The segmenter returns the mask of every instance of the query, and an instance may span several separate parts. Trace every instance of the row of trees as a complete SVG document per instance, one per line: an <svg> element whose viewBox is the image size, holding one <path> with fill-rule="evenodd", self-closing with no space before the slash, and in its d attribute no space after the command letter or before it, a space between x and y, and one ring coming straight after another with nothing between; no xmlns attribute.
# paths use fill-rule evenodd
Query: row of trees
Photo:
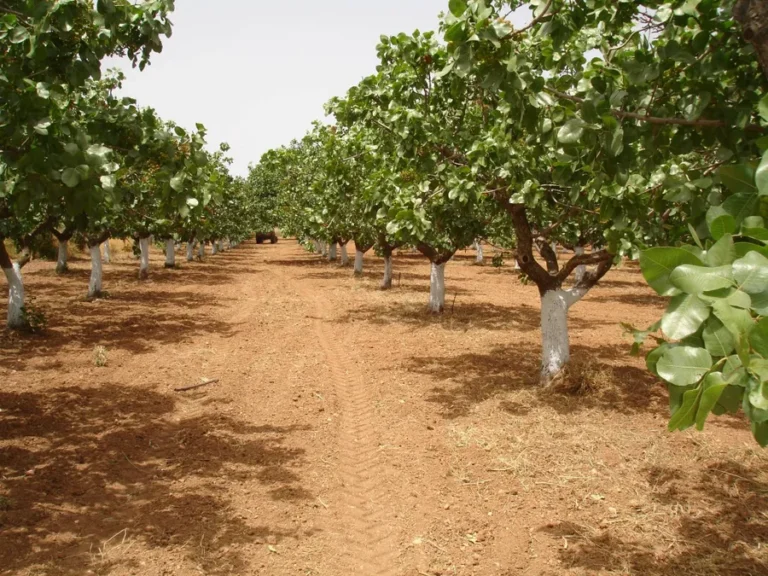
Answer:
<svg viewBox="0 0 768 576"><path fill-rule="evenodd" d="M542 384L550 384L569 362L568 313L622 258L641 258L642 269L652 287L673 300L656 336L662 345L649 356L649 366L670 384L674 429L703 423L709 413L744 406L760 443L768 443L768 373L759 362L768 355L749 341L752 328L764 326L757 279L768 280L768 261L761 260L768 235L762 218L765 207L757 162L768 145L766 10L758 1L684 0L635 2L551 0L512 1L451 0L439 26L441 39L433 33L381 37L377 72L326 105L334 125L315 124L303 139L267 153L253 171L262 175L270 191L277 189L281 227L309 241L344 246L351 240L357 248L356 272L362 271L362 254L373 245L385 259L384 289L391 284L391 252L399 245L413 246L432 263L430 310L442 312L445 293L444 270L454 253L480 237L516 250L518 266L541 295ZM721 368L741 345L739 375L729 380ZM706 351L713 332L732 335L733 347ZM505 18L528 5L532 13L528 25L517 29ZM554 241L574 254L562 263L551 246ZM634 331L638 343L654 330Z"/></svg>
<svg viewBox="0 0 768 576"><path fill-rule="evenodd" d="M116 96L123 78L119 72L102 75L101 62L106 56L121 55L143 69L171 32L169 17L174 0L146 0L136 3L119 0L93 0L56 1L8 0L0 3L0 47L3 57L0 85L0 263L9 286L8 327L21 329L27 322L22 268L32 257L36 240L52 234L59 240L58 272L66 272L69 241L76 235L84 238L90 252L93 267L87 297L98 298L102 292L102 258L99 246L110 237L134 238L140 249L139 275L142 279L148 275L150 237L166 244L166 265L175 266L175 242L187 241L190 261L194 243L215 242L225 238L235 243L253 232L258 211L245 181L229 175L228 145L222 144L214 154L206 150L206 130L200 123L191 131L160 118L152 109L139 107L133 99ZM13 261L4 243L7 238L16 245L18 256Z"/></svg>

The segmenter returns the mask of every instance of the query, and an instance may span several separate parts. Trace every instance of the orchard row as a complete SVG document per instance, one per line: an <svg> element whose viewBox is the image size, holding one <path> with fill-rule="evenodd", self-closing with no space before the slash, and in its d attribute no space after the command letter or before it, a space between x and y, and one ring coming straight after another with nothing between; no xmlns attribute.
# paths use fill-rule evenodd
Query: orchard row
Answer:
<svg viewBox="0 0 768 576"><path fill-rule="evenodd" d="M54 234L59 243L58 272L66 272L69 241L75 236L86 239L93 267L87 297L98 298L102 291L102 257L99 246L110 238L134 238L140 249L140 278L147 275L150 237L165 242L168 262L172 261L175 242L198 243L239 242L260 227L258 204L245 180L230 176L227 144L221 144L214 154L206 150L206 130L200 123L191 131L159 117L153 109L140 107L133 99L115 96L124 77L118 72L102 73L101 61L105 56L124 55L142 70L172 31L168 17L174 0L153 0L138 3L82 0L68 2L11 0L0 5L0 45L3 56L0 87L0 263L9 286L8 327L23 328L28 322L22 269L34 254L36 244ZM6 239L15 245L15 260L5 245Z"/></svg>
<svg viewBox="0 0 768 576"><path fill-rule="evenodd" d="M515 252L522 276L541 294L542 384L548 385L561 374L569 360L568 311L625 258L638 259L651 288L672 299L662 322L645 330L633 330L637 349L650 334L658 344L648 357L648 368L669 383L673 429L702 426L709 414L746 410L758 442L768 443L768 293L768 161L760 163L768 144L768 12L760 1L683 0L642 2L547 0L450 0L437 34L418 32L380 38L377 71L326 105L333 124L315 123L304 138L267 153L252 171L255 195L276 195L280 228L305 240L335 246L356 243L356 271L362 268L362 254L373 246L385 259L384 289L391 285L393 248L405 245L416 248L432 264L430 310L442 312L445 294L445 269L455 252L482 238ZM515 28L507 17L530 12L527 25ZM568 247L572 255L562 263L550 244Z"/></svg>

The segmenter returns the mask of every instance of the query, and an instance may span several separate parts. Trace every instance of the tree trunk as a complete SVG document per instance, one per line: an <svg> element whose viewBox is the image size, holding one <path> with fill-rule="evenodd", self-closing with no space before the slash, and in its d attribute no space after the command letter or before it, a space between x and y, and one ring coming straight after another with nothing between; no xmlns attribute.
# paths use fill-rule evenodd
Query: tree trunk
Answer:
<svg viewBox="0 0 768 576"><path fill-rule="evenodd" d="M381 285L381 290L387 290L392 288L392 258L391 253L385 253L384 260L384 276L383 281Z"/></svg>
<svg viewBox="0 0 768 576"><path fill-rule="evenodd" d="M328 250L328 259L331 263L337 260L337 245L334 241L334 243L330 243Z"/></svg>
<svg viewBox="0 0 768 576"><path fill-rule="evenodd" d="M56 268L56 274L62 274L68 271L68 240L59 240L58 247L58 256Z"/></svg>
<svg viewBox="0 0 768 576"><path fill-rule="evenodd" d="M166 239L166 255L165 268L175 268L176 265L175 260L175 241L172 239Z"/></svg>
<svg viewBox="0 0 768 576"><path fill-rule="evenodd" d="M205 254L205 242L201 240L199 244L198 255L201 261L204 258Z"/></svg>
<svg viewBox="0 0 768 576"><path fill-rule="evenodd" d="M575 283L578 284L582 282L587 271L586 265L581 265L576 268L575 273ZM580 256L585 254L585 248L582 246L577 246L574 250L575 255Z"/></svg>
<svg viewBox="0 0 768 576"><path fill-rule="evenodd" d="M566 365L570 358L568 326L568 311L569 307L567 293L563 290L551 290L541 296L541 320L542 354L541 379L542 384L546 386L557 376Z"/></svg>
<svg viewBox="0 0 768 576"><path fill-rule="evenodd" d="M482 244L480 240L475 240L474 247L476 251L476 264L484 264L484 253Z"/></svg>
<svg viewBox="0 0 768 576"><path fill-rule="evenodd" d="M13 329L23 329L26 325L26 321L24 316L25 294L23 281L20 264L13 262L9 268L4 267L3 270L7 279L9 287L9 293L7 323L8 328Z"/></svg>
<svg viewBox="0 0 768 576"><path fill-rule="evenodd" d="M354 274L359 276L363 274L364 256L364 252L356 248L356 252L354 266Z"/></svg>
<svg viewBox="0 0 768 576"><path fill-rule="evenodd" d="M101 251L99 243L89 247L91 262L91 273L87 298L92 299L100 298L102 294L102 280L103 272Z"/></svg>
<svg viewBox="0 0 768 576"><path fill-rule="evenodd" d="M323 257L328 257L329 253L329 247L327 242L323 241L320 242L321 248L321 253Z"/></svg>
<svg viewBox="0 0 768 576"><path fill-rule="evenodd" d="M103 252L103 262L106 263L110 263L111 261L111 250L109 240L108 240L104 243Z"/></svg>
<svg viewBox="0 0 768 576"><path fill-rule="evenodd" d="M349 264L349 257L347 248L347 244L341 244L341 265L342 267L350 265Z"/></svg>
<svg viewBox="0 0 768 576"><path fill-rule="evenodd" d="M445 263L437 264L433 262L431 266L430 293L429 308L432 313L442 313L444 310L445 296L445 279L444 275L445 269Z"/></svg>
<svg viewBox="0 0 768 576"><path fill-rule="evenodd" d="M218 240L217 244L218 246L218 252L223 252L224 250L224 244L223 240Z"/></svg>
<svg viewBox="0 0 768 576"><path fill-rule="evenodd" d="M314 246L314 251L316 254L320 254L322 250L321 251L321 246L320 242L316 240L312 240L313 248Z"/></svg>
<svg viewBox="0 0 768 576"><path fill-rule="evenodd" d="M139 242L140 250L140 260L139 279L147 279L149 274L149 237L145 238L140 238Z"/></svg>
<svg viewBox="0 0 768 576"><path fill-rule="evenodd" d="M186 258L188 262L190 262L194 261L194 242L190 241L188 241L186 247Z"/></svg>
<svg viewBox="0 0 768 576"><path fill-rule="evenodd" d="M211 254L213 255L217 255L218 253L218 244L216 240L212 241L212 245Z"/></svg>

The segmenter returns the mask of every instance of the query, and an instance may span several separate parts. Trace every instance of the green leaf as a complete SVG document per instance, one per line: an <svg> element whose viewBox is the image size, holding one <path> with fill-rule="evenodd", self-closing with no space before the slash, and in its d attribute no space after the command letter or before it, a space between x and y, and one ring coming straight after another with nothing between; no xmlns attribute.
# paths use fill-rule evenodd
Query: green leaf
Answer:
<svg viewBox="0 0 768 576"><path fill-rule="evenodd" d="M681 340L696 333L709 316L711 312L709 306L695 295L682 294L673 297L662 319L661 328L664 334L672 340Z"/></svg>
<svg viewBox="0 0 768 576"><path fill-rule="evenodd" d="M730 265L737 257L732 234L723 234L720 238L707 252L706 259L709 265L714 267Z"/></svg>
<svg viewBox="0 0 768 576"><path fill-rule="evenodd" d="M709 229L712 236L715 240L718 240L724 236L733 234L737 228L737 224L735 218L729 214L723 214L709 222Z"/></svg>
<svg viewBox="0 0 768 576"><path fill-rule="evenodd" d="M677 288L688 294L697 294L727 288L733 286L733 274L731 265L716 267L708 267L683 264L675 268L670 275L670 282Z"/></svg>
<svg viewBox="0 0 768 576"><path fill-rule="evenodd" d="M657 364L659 375L665 380L677 386L685 386L697 384L712 367L712 358L708 351L702 348L683 346L678 346L667 350Z"/></svg>
<svg viewBox="0 0 768 576"><path fill-rule="evenodd" d="M758 167L755 176L756 184L759 196L764 196L768 195L768 151L763 156L761 162Z"/></svg>
<svg viewBox="0 0 768 576"><path fill-rule="evenodd" d="M674 269L684 264L702 266L701 260L691 253L681 248L659 247L641 252L640 259L641 270L646 281L657 293L663 296L671 296L681 293L671 282L670 276Z"/></svg>
<svg viewBox="0 0 768 576"><path fill-rule="evenodd" d="M669 422L669 431L682 431L694 425L696 420L698 409L700 390L696 389L685 392L683 396L683 400L681 405L675 412Z"/></svg>
<svg viewBox="0 0 768 576"><path fill-rule="evenodd" d="M718 173L723 183L734 193L746 193L753 195L757 193L757 188L755 182L755 172L753 168L747 165L742 164L725 166L719 168Z"/></svg>
<svg viewBox="0 0 768 576"><path fill-rule="evenodd" d="M646 365L649 371L658 377L660 377L657 370L657 366L658 362L663 356L673 345L665 343L650 351L646 357Z"/></svg>
<svg viewBox="0 0 768 576"><path fill-rule="evenodd" d="M748 398L751 405L759 410L766 411L768 410L768 382L764 379L760 380L752 379Z"/></svg>
<svg viewBox="0 0 768 576"><path fill-rule="evenodd" d="M36 123L34 126L34 131L41 135L48 135L48 129L52 123L49 118L44 118Z"/></svg>
<svg viewBox="0 0 768 576"><path fill-rule="evenodd" d="M754 326L749 335L749 341L752 349L764 359L768 359L768 318L763 318Z"/></svg>
<svg viewBox="0 0 768 576"><path fill-rule="evenodd" d="M610 145L609 150L612 156L615 157L620 156L624 149L624 132L620 125L619 127L617 127L612 136Z"/></svg>
<svg viewBox="0 0 768 576"><path fill-rule="evenodd" d="M61 175L61 179L64 184L70 188L74 188L79 184L81 180L80 175L76 169L72 168L68 168L63 171Z"/></svg>
<svg viewBox="0 0 768 576"><path fill-rule="evenodd" d="M765 292L768 285L768 258L757 252L752 251L742 258L734 262L733 267L733 275L740 289L749 294L759 294Z"/></svg>
<svg viewBox="0 0 768 576"><path fill-rule="evenodd" d="M112 192L116 185L116 177L111 174L109 175L105 175L100 177L101 184L103 189L108 192Z"/></svg>
<svg viewBox="0 0 768 576"><path fill-rule="evenodd" d="M758 422L752 422L752 432L755 439L761 447L768 447L768 422L756 423Z"/></svg>
<svg viewBox="0 0 768 576"><path fill-rule="evenodd" d="M728 386L728 384L723 377L723 373L715 372L707 375L703 382L700 400L696 416L696 426L699 431L703 430L707 418L718 403L723 393Z"/></svg>
<svg viewBox="0 0 768 576"><path fill-rule="evenodd" d="M170 181L170 185L173 190L177 192L182 192L183 188L185 177L184 173L180 173L173 177Z"/></svg>
<svg viewBox="0 0 768 576"><path fill-rule="evenodd" d="M743 220L749 216L754 215L759 200L757 195L753 193L740 193L729 197L725 201L722 206L726 213L734 217L736 228L740 226Z"/></svg>
<svg viewBox="0 0 768 576"><path fill-rule="evenodd" d="M193 197L189 197L186 201L186 205L191 208L195 208L195 207L199 206L199 200Z"/></svg>
<svg viewBox="0 0 768 576"><path fill-rule="evenodd" d="M25 41L30 37L29 32L26 27L22 26L17 26L12 30L10 37L10 42L13 44L17 44L21 43Z"/></svg>
<svg viewBox="0 0 768 576"><path fill-rule="evenodd" d="M702 334L703 341L707 350L713 357L725 357L731 354L735 349L736 343L735 338L729 329L715 316L709 318Z"/></svg>
<svg viewBox="0 0 768 576"><path fill-rule="evenodd" d="M565 123L559 130L557 136L559 142L563 144L574 144L580 141L583 134L585 125L584 121L578 118L572 118Z"/></svg>
<svg viewBox="0 0 768 576"><path fill-rule="evenodd" d="M449 0L449 10L454 16L459 17L463 15L467 8L467 0Z"/></svg>

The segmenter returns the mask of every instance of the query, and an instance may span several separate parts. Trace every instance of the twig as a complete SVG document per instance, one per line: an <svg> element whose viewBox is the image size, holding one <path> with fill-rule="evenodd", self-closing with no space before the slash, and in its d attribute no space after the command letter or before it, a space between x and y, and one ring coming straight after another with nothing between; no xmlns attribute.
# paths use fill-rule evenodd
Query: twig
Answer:
<svg viewBox="0 0 768 576"><path fill-rule="evenodd" d="M175 388L174 391L179 392L187 391L199 388L201 387L219 382L219 379L212 379L196 384L179 388Z"/></svg>
<svg viewBox="0 0 768 576"><path fill-rule="evenodd" d="M457 297L457 292L454 296L454 297L451 308L451 315L455 314L454 313L455 304Z"/></svg>
<svg viewBox="0 0 768 576"><path fill-rule="evenodd" d="M434 542L430 540L425 540L426 543L432 546L438 550L446 554L448 554L447 550L446 550L438 545Z"/></svg>
<svg viewBox="0 0 768 576"><path fill-rule="evenodd" d="M133 467L138 471L144 473L145 471L139 468L130 460L125 452L122 452L123 455L126 461Z"/></svg>
<svg viewBox="0 0 768 576"><path fill-rule="evenodd" d="M324 502L319 496L317 499L319 503L325 507L327 510L329 507L329 505Z"/></svg>

